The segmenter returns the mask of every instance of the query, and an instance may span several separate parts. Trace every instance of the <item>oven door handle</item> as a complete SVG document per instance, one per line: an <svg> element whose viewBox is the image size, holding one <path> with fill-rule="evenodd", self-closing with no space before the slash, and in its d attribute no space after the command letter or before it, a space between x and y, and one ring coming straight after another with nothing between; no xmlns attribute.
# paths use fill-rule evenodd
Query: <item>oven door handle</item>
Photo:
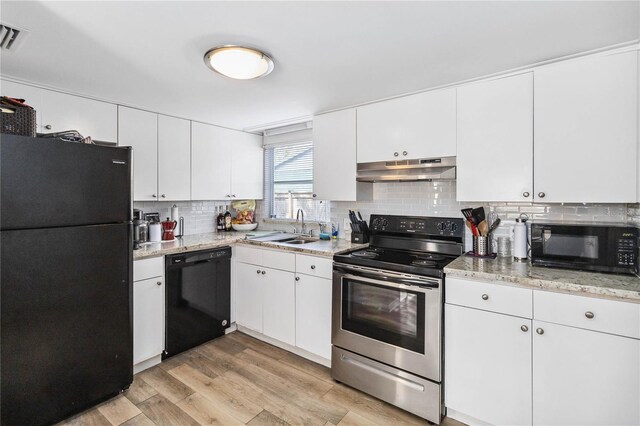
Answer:
<svg viewBox="0 0 640 426"><path fill-rule="evenodd" d="M367 268L346 266L339 264L334 264L334 271L341 273L345 276L357 279L367 278L371 281L382 283L389 286L398 287L395 283L399 283L405 285L423 288L437 288L440 286L441 280L434 278L430 278L406 275L398 273L374 271Z"/></svg>
<svg viewBox="0 0 640 426"><path fill-rule="evenodd" d="M407 290L411 290L423 293L426 293L433 289L437 289L437 284L430 285L426 285L423 283L416 283L412 281L393 278L393 281L387 281L388 277L376 276L378 277L366 277L362 275L354 275L341 273L341 279L349 279L357 281L380 285L387 287Z"/></svg>

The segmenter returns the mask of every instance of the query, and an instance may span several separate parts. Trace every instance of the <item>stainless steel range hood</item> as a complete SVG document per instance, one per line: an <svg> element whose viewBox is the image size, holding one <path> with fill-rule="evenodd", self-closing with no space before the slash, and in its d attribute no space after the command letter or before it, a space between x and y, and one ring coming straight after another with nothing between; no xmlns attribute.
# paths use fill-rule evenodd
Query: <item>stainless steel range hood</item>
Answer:
<svg viewBox="0 0 640 426"><path fill-rule="evenodd" d="M393 161L364 163L357 163L357 181L364 182L388 182L411 181L455 180L456 176L456 157L443 157L439 158Z"/></svg>

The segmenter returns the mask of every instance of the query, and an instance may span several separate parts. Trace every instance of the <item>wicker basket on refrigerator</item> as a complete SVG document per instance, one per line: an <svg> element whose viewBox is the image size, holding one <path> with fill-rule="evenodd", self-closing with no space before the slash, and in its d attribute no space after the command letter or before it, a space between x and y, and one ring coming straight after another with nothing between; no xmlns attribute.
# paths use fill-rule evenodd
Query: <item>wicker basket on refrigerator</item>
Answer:
<svg viewBox="0 0 640 426"><path fill-rule="evenodd" d="M36 113L35 109L24 105L24 100L5 97L0 97L0 133L36 137Z"/></svg>

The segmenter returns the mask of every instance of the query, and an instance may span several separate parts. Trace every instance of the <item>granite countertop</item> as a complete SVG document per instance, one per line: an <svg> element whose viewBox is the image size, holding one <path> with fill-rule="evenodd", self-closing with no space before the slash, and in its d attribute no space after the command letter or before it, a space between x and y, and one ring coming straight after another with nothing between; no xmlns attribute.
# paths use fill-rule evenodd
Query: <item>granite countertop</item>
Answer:
<svg viewBox="0 0 640 426"><path fill-rule="evenodd" d="M181 238L171 242L166 242L147 244L138 249L133 251L133 259L136 260L184 252L200 250L235 244L240 244L253 245L300 253L322 256L331 257L335 254L349 251L367 246L367 244L353 244L346 240L341 239L335 240L320 240L305 244L296 246L279 244L271 242L261 241L255 241L246 239L247 235L251 235L251 233L240 232L220 233L206 233L190 235L186 235Z"/></svg>
<svg viewBox="0 0 640 426"><path fill-rule="evenodd" d="M634 276L607 274L534 266L529 262L523 262L513 261L511 257L507 258L485 259L476 258L463 255L452 262L443 269L447 276L504 282L517 286L560 292L579 293L585 296L589 296L620 300L629 302L640 303L640 278Z"/></svg>

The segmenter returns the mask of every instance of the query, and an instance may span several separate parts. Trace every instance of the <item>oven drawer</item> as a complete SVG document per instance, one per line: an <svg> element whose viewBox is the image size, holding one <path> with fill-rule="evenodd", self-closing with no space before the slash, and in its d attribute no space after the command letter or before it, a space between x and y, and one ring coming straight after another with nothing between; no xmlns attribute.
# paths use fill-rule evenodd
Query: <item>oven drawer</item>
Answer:
<svg viewBox="0 0 640 426"><path fill-rule="evenodd" d="M333 346L332 351L331 374L334 379L426 419L437 424L440 423L441 407L442 398L440 385L406 372L355 354L340 348Z"/></svg>
<svg viewBox="0 0 640 426"><path fill-rule="evenodd" d="M469 307L510 315L532 319L532 301L533 299L532 290L510 286L456 278L448 276L445 280L445 285L446 303Z"/></svg>
<svg viewBox="0 0 640 426"><path fill-rule="evenodd" d="M332 274L333 262L331 258L323 258L315 256L296 254L296 272L298 273L316 276L321 278L332 279Z"/></svg>
<svg viewBox="0 0 640 426"><path fill-rule="evenodd" d="M548 322L571 326L640 339L640 304L566 294L541 291L535 291L534 296L534 311L535 319Z"/></svg>

